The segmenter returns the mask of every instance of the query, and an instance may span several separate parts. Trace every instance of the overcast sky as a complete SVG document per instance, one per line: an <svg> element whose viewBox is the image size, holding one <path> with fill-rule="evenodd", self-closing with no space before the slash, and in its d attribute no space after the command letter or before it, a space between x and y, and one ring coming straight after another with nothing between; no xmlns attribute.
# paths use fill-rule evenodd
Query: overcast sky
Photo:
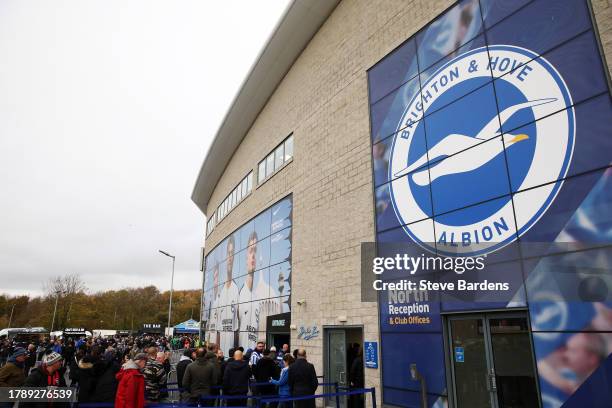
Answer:
<svg viewBox="0 0 612 408"><path fill-rule="evenodd" d="M37 295L48 278L68 273L79 273L90 291L149 285L165 290L170 288L171 261L157 252L159 248L176 255L175 290L200 288L199 253L204 237L204 216L190 199L195 179L211 140L240 85L286 7L289 0L241 1L205 1L99 0L46 1L0 0L0 245L0 293Z"/></svg>

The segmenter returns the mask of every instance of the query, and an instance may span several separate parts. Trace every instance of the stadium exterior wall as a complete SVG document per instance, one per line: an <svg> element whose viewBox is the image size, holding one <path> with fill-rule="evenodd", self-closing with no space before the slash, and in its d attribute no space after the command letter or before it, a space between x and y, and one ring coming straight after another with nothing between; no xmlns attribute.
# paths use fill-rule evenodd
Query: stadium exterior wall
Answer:
<svg viewBox="0 0 612 408"><path fill-rule="evenodd" d="M377 302L361 302L360 243L375 240L367 70L450 6L452 1L413 0L352 0L340 2L300 55L272 94L229 161L208 202L206 216L212 215L226 196L251 170L255 176L253 191L220 222L206 239L206 250L211 250L229 234L255 215L289 194L293 197L292 276L291 324L299 327L362 326L364 341L375 341L380 344ZM256 180L258 163L291 133L295 139L293 160L259 186ZM591 2L609 72L612 68L612 6L609 0L599 0ZM309 340L298 339L298 330L291 330L291 348L305 347L319 374L324 371L322 334ZM366 387L381 387L381 377L378 369L366 369ZM338 322L338 316L347 316L346 322ZM303 299L305 303L298 306L297 301Z"/></svg>

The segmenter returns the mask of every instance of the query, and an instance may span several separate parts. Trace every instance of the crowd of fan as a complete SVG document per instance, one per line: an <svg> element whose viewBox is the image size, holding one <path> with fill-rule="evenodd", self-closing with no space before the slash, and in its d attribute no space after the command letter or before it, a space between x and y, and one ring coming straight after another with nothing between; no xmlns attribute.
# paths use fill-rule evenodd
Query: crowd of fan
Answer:
<svg viewBox="0 0 612 408"><path fill-rule="evenodd" d="M214 344L194 350L186 350L177 366L178 385L182 391L182 401L192 405L204 402L211 406L216 396L223 395L227 406L246 406L249 392L256 396L271 398L283 398L313 395L318 387L318 380L314 366L306 360L306 350L298 349L291 354L286 344L277 352L274 347L268 350L263 342L258 342L255 350L245 350L241 347L229 350L229 359L225 359L221 350ZM315 407L314 399L295 401L295 407ZM292 402L280 401L278 407L293 407Z"/></svg>
<svg viewBox="0 0 612 408"><path fill-rule="evenodd" d="M108 403L118 407L142 407L148 403L160 403L168 400L168 375L172 369L171 360L171 350L178 345L186 347L176 366L177 386L173 389L180 394L180 402L194 406L213 406L216 399L223 398L227 406L246 406L248 394L270 399L313 395L319 386L314 366L306 360L306 350L296 349L292 354L286 344L278 351L273 347L269 349L260 341L254 350L249 349L245 352L242 347L229 350L229 359L225 357L216 344L209 344L205 347L193 348L194 342L192 338L170 339L152 336L143 337L82 339L75 341L50 340L39 345L30 344L26 346L3 343L0 353L6 357L6 362L0 369L0 387L78 387L78 403ZM363 386L363 367L358 358L350 369L351 385L355 387ZM314 398L294 402L282 401L272 406L285 407L315 407ZM58 406L63 404L43 403L20 403L19 407L40 406Z"/></svg>
<svg viewBox="0 0 612 408"><path fill-rule="evenodd" d="M91 338L82 338L75 340L47 339L39 344L24 344L6 340L0 344L0 387L78 387L78 403L114 403L120 396L120 384L128 372L124 368L130 368L134 363L134 358L146 351L147 358L140 374L154 380L146 382L152 386L146 386L153 402L164 396L159 390L165 388L166 374L171 371L170 356L170 341L164 337L146 335L137 337ZM62 406L66 404L30 403L21 402L19 407L40 406ZM119 406L130 407L142 406L145 396L143 389L140 405L130 402ZM187 338L183 344L194 345L194 340ZM12 406L12 403L0 403L0 406Z"/></svg>

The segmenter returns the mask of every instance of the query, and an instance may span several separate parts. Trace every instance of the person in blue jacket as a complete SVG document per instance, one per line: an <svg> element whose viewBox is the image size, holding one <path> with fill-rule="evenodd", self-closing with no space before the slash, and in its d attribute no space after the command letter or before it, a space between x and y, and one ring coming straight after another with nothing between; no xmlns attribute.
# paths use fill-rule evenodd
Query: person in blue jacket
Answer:
<svg viewBox="0 0 612 408"><path fill-rule="evenodd" d="M295 360L291 354L285 354L283 358L284 367L281 371L280 377L278 380L270 379L271 383L278 386L278 394L280 398L291 397L290 389L288 381L289 374L289 370L291 365ZM280 402L277 408L292 408L292 401L287 401L285 402Z"/></svg>

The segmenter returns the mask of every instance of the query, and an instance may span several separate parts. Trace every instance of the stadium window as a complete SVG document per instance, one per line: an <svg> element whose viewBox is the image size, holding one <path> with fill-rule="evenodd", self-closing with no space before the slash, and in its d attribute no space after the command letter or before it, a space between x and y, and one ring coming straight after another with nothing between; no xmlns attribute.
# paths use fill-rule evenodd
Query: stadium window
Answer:
<svg viewBox="0 0 612 408"><path fill-rule="evenodd" d="M284 163L284 144L280 144L276 149L274 154L275 158L274 167L275 171L280 169Z"/></svg>
<svg viewBox="0 0 612 408"><path fill-rule="evenodd" d="M291 134L262 160L258 164L258 176L257 180L258 184L261 184L277 171L281 169L286 163L292 159L293 155L293 134Z"/></svg>
<svg viewBox="0 0 612 408"><path fill-rule="evenodd" d="M291 135L285 140L284 147L284 156L285 156L284 160L285 162L290 160L293 156L293 135Z"/></svg>
<svg viewBox="0 0 612 408"><path fill-rule="evenodd" d="M218 207L216 213L216 218L210 227L210 229L207 223L207 231L210 230L207 234L209 234L220 221L226 216L252 191L253 183L253 171L250 171L238 184L225 198L222 203Z"/></svg>
<svg viewBox="0 0 612 408"><path fill-rule="evenodd" d="M245 177L241 183L240 187L241 191L241 197L245 197L247 194L247 178Z"/></svg>
<svg viewBox="0 0 612 408"><path fill-rule="evenodd" d="M274 171L274 153L271 153L267 156L266 161L266 178L270 176L271 176Z"/></svg>
<svg viewBox="0 0 612 408"><path fill-rule="evenodd" d="M265 167L266 165L265 160L263 160L259 163L258 168L258 182L261 183L265 179L266 175Z"/></svg>
<svg viewBox="0 0 612 408"><path fill-rule="evenodd" d="M215 210L211 216L207 223L207 235L208 235L213 231L216 224L216 217L217 213Z"/></svg>
<svg viewBox="0 0 612 408"><path fill-rule="evenodd" d="M253 172L250 172L248 176L247 177L247 191L250 192L252 191L253 185Z"/></svg>

